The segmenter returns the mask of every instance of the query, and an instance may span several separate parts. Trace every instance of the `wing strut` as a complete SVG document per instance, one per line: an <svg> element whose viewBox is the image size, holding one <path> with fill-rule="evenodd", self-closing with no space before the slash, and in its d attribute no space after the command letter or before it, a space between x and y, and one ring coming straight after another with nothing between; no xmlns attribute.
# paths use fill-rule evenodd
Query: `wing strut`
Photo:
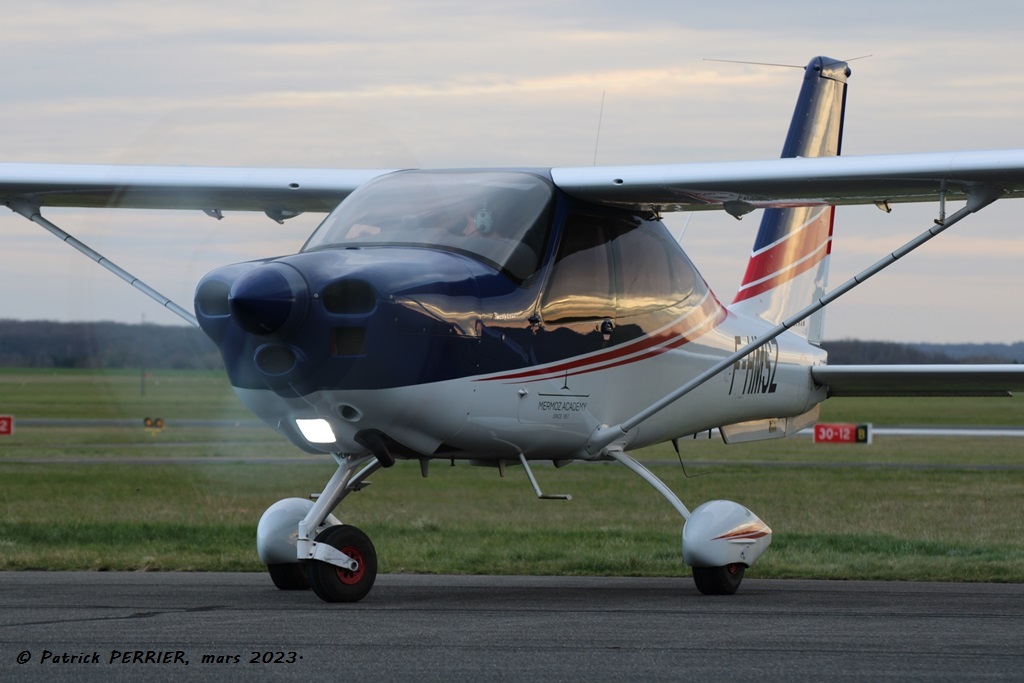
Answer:
<svg viewBox="0 0 1024 683"><path fill-rule="evenodd" d="M724 370L862 283L972 213L979 211L995 201L1003 194L1002 190L986 186L968 187L968 197L966 206L945 219L941 224L937 222L919 235L876 263L837 287L832 291L774 327L765 334L738 350L682 386L619 425L598 427L584 447L587 453L595 457L641 423L700 386Z"/></svg>
<svg viewBox="0 0 1024 683"><path fill-rule="evenodd" d="M19 199L10 199L6 203L11 210L42 227L59 239L91 259L192 325L198 327L198 322L195 316L187 310L131 274L42 216L39 205Z"/></svg>

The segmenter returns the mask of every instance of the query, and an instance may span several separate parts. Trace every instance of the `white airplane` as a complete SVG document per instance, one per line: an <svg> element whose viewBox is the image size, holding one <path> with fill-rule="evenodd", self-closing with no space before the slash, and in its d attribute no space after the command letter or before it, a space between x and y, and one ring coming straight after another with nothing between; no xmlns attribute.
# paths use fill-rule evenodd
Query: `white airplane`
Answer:
<svg viewBox="0 0 1024 683"><path fill-rule="evenodd" d="M839 156L849 66L820 56L808 64L781 160L617 167L453 170L314 170L0 164L0 193L9 209L42 226L203 330L220 347L234 391L254 413L304 451L333 456L338 469L315 501L288 497L269 508L258 523L258 553L279 589L312 588L324 601L360 601L374 585L378 558L369 537L331 514L348 494L364 486L368 475L401 459L419 460L424 476L432 459L496 466L521 464L539 497L543 497L529 463L616 460L635 472L664 496L683 518L682 557L702 594L731 594L771 541L771 528L738 502L716 500L689 510L670 489L626 451L717 430L728 443L789 436L815 421L820 403L832 395L1003 394L1024 386L1021 366L829 366L821 341L823 307L929 239L996 200L1024 195L1024 150L848 157ZM226 266L207 274L196 288L194 316L42 217L43 207L197 209L219 218L223 211L261 211L279 221L303 212L329 213L298 254ZM825 290L835 205L873 203L884 209L897 202L936 202L938 219L918 237L828 294ZM659 219L664 212L721 209L738 218L758 208L765 211L741 287L729 305L717 298ZM947 216L946 203L956 199L967 203Z"/></svg>

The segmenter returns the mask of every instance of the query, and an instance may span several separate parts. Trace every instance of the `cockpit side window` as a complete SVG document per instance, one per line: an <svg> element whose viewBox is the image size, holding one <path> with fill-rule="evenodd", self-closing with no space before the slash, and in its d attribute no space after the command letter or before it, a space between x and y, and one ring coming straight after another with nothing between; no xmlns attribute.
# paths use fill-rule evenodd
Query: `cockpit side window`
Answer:
<svg viewBox="0 0 1024 683"><path fill-rule="evenodd" d="M546 324L552 325L609 319L615 321L648 319L655 324L662 324L680 316L707 292L706 286L686 256L660 223L643 221L634 217L599 216L580 213L567 218L549 282L541 302L541 316Z"/></svg>
<svg viewBox="0 0 1024 683"><path fill-rule="evenodd" d="M437 248L465 254L479 259L522 281L537 271L547 241L554 192L549 181L532 173L492 171L468 172L445 171L441 172L404 172L379 177L352 193L316 230L302 251L333 247L404 246Z"/></svg>
<svg viewBox="0 0 1024 683"><path fill-rule="evenodd" d="M617 318L632 317L669 309L675 309L685 304L694 292L698 278L695 270L678 245L668 239L663 226L652 224L645 224L635 229L622 233L616 242L620 281L617 288Z"/></svg>
<svg viewBox="0 0 1024 683"><path fill-rule="evenodd" d="M600 221L590 221L585 217L574 215L568 219L558 251L546 292L543 297L541 311L542 319L549 324L561 324L614 317L613 275L610 251L608 245L610 227Z"/></svg>

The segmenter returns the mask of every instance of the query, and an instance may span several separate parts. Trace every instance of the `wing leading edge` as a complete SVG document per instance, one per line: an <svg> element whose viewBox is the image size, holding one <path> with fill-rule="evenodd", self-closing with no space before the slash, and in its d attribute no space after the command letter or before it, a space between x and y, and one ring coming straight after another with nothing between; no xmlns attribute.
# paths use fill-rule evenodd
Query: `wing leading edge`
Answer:
<svg viewBox="0 0 1024 683"><path fill-rule="evenodd" d="M758 161L636 166L551 169L554 181L566 193L585 201L640 210L667 211L687 211L707 209L731 209L729 202L739 203L749 210L754 208L938 201L944 191L947 199L963 199L971 187L986 186L1002 190L1005 198L1024 196L1024 149L1006 150L813 158L786 158Z"/></svg>
<svg viewBox="0 0 1024 683"><path fill-rule="evenodd" d="M1024 391L1024 365L1002 364L985 365L881 365L816 366L811 368L812 378L817 384L827 386L829 397L939 396L1007 396L1016 391Z"/></svg>
<svg viewBox="0 0 1024 683"><path fill-rule="evenodd" d="M1024 196L1024 149L1008 150L812 158L787 158L756 161L609 167L552 168L552 180L565 192L584 201L645 211L688 211L692 210L777 207L938 201L943 192L948 200L963 199L971 187L986 186L1001 190L1004 198ZM304 169L87 165L0 163L0 198L25 200L42 207L107 207L157 209L198 209L329 212L356 187L392 169Z"/></svg>
<svg viewBox="0 0 1024 683"><path fill-rule="evenodd" d="M330 212L356 187L391 170L325 169L294 169L164 166L90 165L0 163L0 198L7 202L17 199L42 207L118 208L141 209L183 209L290 212Z"/></svg>

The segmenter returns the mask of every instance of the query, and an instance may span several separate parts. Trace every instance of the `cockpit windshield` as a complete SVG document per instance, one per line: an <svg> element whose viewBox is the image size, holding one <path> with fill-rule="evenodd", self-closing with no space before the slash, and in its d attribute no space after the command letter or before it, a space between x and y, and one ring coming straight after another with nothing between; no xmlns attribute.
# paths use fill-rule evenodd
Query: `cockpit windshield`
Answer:
<svg viewBox="0 0 1024 683"><path fill-rule="evenodd" d="M394 246L432 247L467 254L501 269L521 281L537 271L547 238L554 190L549 181L533 173L501 171L408 171L382 176L359 188L323 221L304 246L302 251L335 247Z"/></svg>

